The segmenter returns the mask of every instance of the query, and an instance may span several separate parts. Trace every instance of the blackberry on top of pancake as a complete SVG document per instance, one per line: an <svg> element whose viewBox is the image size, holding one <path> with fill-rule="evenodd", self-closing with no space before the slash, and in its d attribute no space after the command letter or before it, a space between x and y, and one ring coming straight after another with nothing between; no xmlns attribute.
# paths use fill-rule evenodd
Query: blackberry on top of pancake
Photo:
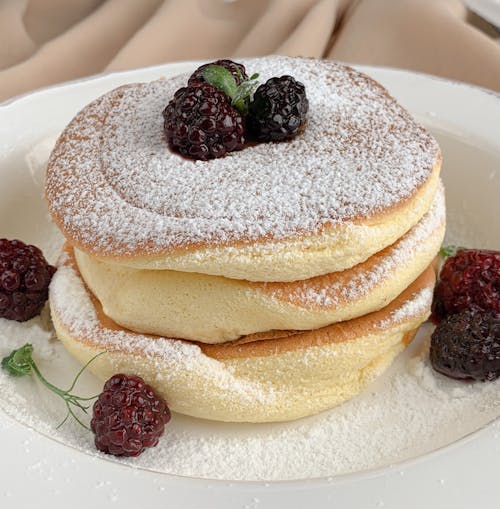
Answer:
<svg viewBox="0 0 500 509"><path fill-rule="evenodd" d="M192 161L166 148L161 111L186 80L187 76L121 87L90 103L72 120L59 139L48 163L46 191L51 215L69 242L80 250L100 260L136 268L185 271L256 281L296 281L350 268L393 243L417 223L429 209L437 189L441 159L438 143L378 83L353 69L331 61L282 57L267 57L245 61L246 66L259 70L262 81L291 72L306 88L309 105L306 128L292 140L282 143L263 143L207 161Z"/></svg>

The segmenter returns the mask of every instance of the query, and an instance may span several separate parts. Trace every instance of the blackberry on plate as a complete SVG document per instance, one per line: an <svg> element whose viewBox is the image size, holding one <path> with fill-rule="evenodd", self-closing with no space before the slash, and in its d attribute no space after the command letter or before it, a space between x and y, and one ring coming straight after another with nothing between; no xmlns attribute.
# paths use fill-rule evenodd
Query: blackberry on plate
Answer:
<svg viewBox="0 0 500 509"><path fill-rule="evenodd" d="M258 87L251 102L247 119L247 126L250 134L258 141L280 141L289 140L299 133L300 129L305 123L309 104L306 95L304 85L290 76L273 77Z"/></svg>
<svg viewBox="0 0 500 509"><path fill-rule="evenodd" d="M494 313L474 308L470 308L448 316L437 326L431 337L430 358L433 369L447 376L458 379L489 381L497 379L500 375L500 316Z"/></svg>
<svg viewBox="0 0 500 509"><path fill-rule="evenodd" d="M89 407L87 403L97 396L83 397L72 392L77 382L84 371L96 358L107 353L104 350L89 360L76 375L69 389L64 390L49 382L42 374L33 357L33 345L28 342L2 359L1 368L14 377L34 376L48 389L63 400L68 413L58 427L62 426L71 415L83 427L94 433L94 441L98 450L117 456L138 456L147 448L156 446L171 416L168 406L142 378L133 375L117 374L111 377L105 384L103 390L93 405L93 416L89 428L75 412L79 410L86 413Z"/></svg>
<svg viewBox="0 0 500 509"><path fill-rule="evenodd" d="M105 384L102 392L93 406L93 417L91 421L91 429L95 435L95 444L98 450L117 456L138 456L147 448L157 445L159 438L163 435L165 426L169 422L171 415L166 403L140 377L131 375L117 374L110 378Z"/></svg>
<svg viewBox="0 0 500 509"><path fill-rule="evenodd" d="M188 81L188 85L192 85L198 83L202 83L206 82L203 73L208 67L213 65L220 66L226 69L231 73L235 80L238 86L244 81L248 79L244 65L227 59L222 59L214 62L208 63L203 65L196 69L190 77Z"/></svg>
<svg viewBox="0 0 500 509"><path fill-rule="evenodd" d="M201 83L178 89L174 97L163 111L165 135L170 147L183 155L191 158L204 160L220 157L229 152L243 148L245 142L244 133L244 121L242 116L231 104L230 98L222 91L207 83Z"/></svg>
<svg viewBox="0 0 500 509"><path fill-rule="evenodd" d="M477 307L486 311L491 311L500 316L500 251L472 249L459 249L454 256L448 256L441 270L438 282L435 289L432 307L432 320L437 323L447 316L471 307Z"/></svg>
<svg viewBox="0 0 500 509"><path fill-rule="evenodd" d="M35 246L26 244L18 240L0 239L0 317L18 321L27 321L40 313L48 297L48 286L56 269L46 261L40 249Z"/></svg>

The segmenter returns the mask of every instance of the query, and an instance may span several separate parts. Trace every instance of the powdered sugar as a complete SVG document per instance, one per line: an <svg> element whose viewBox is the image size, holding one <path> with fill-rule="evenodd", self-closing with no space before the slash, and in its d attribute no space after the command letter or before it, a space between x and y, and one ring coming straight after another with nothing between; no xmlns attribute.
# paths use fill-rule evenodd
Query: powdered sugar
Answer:
<svg viewBox="0 0 500 509"><path fill-rule="evenodd" d="M466 384L447 379L433 371L429 364L427 342L430 326L426 326L416 341L422 351L401 356L390 371L366 389L364 393L339 407L316 416L290 423L255 425L213 423L175 414L158 446L136 459L127 460L105 457L123 464L171 474L228 480L280 480L328 477L385 466L424 454L450 443L481 427L500 414L499 382ZM62 428L56 429L65 412L64 405L53 399L31 379L13 379L0 369L0 409L41 433L97 457L104 457L94 450L92 435L72 422L67 422ZM29 341L35 345L35 356L43 371L53 383L66 387L79 368L60 343L53 341L47 314L23 324L0 319L0 356L6 355L11 349ZM63 290L66 318L74 318L75 313L89 327L95 326L95 314L82 297L83 287L73 281ZM181 344L176 352L170 341L151 347L174 357L174 365L188 367L189 360L198 361L199 351L197 347ZM101 385L88 372L77 389L81 395L96 394ZM120 346L120 336L110 337L107 347ZM266 403L272 404L272 396L264 395ZM214 364L204 365L212 370Z"/></svg>
<svg viewBox="0 0 500 509"><path fill-rule="evenodd" d="M176 89L186 83L187 76L119 89L96 101L66 131L64 140L50 158L47 191L53 213L61 218L65 234L81 245L115 253L126 253L139 247L154 252L173 246L210 242L218 244L256 238L286 238L305 231L318 231L329 222L354 220L359 216L369 216L413 195L428 177L439 153L437 143L379 85L356 71L332 62L280 57L267 57L246 62L248 68L260 70L262 81L272 76L291 73L305 84L310 103L307 128L303 134L289 143L262 144L207 162L186 160L170 151L163 138L161 113Z"/></svg>
<svg viewBox="0 0 500 509"><path fill-rule="evenodd" d="M65 324L72 324L71 334L78 338L99 341L95 344L100 350L134 353L140 352L143 356L155 359L161 364L163 376L167 378L164 382L168 384L168 377L187 374L207 380L207 387L215 385L226 398L231 399L236 392L239 399L247 399L270 405L274 404L275 390L272 385L259 384L233 375L231 368L203 354L200 348L194 344L161 337L150 337L123 330L101 329L95 310L82 280L71 267L61 266L54 277L50 289L52 301L57 308L57 312Z"/></svg>
<svg viewBox="0 0 500 509"><path fill-rule="evenodd" d="M437 248L434 243L429 243L429 239L439 228L443 229L445 221L445 207L443 190L441 185L431 206L420 222L394 244L380 253L375 254L367 263L361 264L340 275L337 279L323 278L322 277L294 283L288 283L284 289L281 284L267 283L264 286L274 297L295 302L299 301L301 306L314 308L323 307L333 307L341 301L353 301L360 298L385 281L393 277L394 271L408 263L418 251L420 257L431 259L435 256Z"/></svg>
<svg viewBox="0 0 500 509"><path fill-rule="evenodd" d="M385 328L394 323L398 323L404 321L407 317L418 316L430 308L430 305L432 301L433 293L433 288L428 287L421 290L412 296L412 299L405 302L402 306L395 310L389 318L381 321L379 325L381 328Z"/></svg>
<svg viewBox="0 0 500 509"><path fill-rule="evenodd" d="M419 352L401 358L390 372L368 388L362 395L329 412L295 422L267 425L235 425L202 421L175 414L158 446L136 459L128 460L105 458L138 467L172 474L229 480L279 480L327 477L384 466L420 455L443 446L481 427L500 413L499 382L466 384L448 379L432 371L428 360L427 329L422 332ZM102 457L93 447L91 434L70 422L56 429L64 414L64 406L47 398L47 391L38 388L32 379L13 379L0 369L0 408L21 422L59 441L94 455ZM59 343L50 343L50 336L36 319L24 325L0 320L0 355L5 355L15 346L20 346L26 338L35 344L35 357L50 380L65 386L78 368ZM77 390L83 395L99 392L99 384L88 373Z"/></svg>

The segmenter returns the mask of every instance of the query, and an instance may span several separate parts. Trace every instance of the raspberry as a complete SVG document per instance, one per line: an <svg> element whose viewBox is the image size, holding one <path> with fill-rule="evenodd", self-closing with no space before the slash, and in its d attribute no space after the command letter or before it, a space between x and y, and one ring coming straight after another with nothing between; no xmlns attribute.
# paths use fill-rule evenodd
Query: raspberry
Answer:
<svg viewBox="0 0 500 509"><path fill-rule="evenodd" d="M203 72L207 67L211 65L215 65L223 67L228 70L232 74L236 81L236 84L239 85L244 81L248 79L245 68L242 64L226 59L218 60L214 62L208 63L201 66L193 72L188 81L188 85L203 83L205 82L205 78L203 76Z"/></svg>
<svg viewBox="0 0 500 509"><path fill-rule="evenodd" d="M306 96L304 85L290 76L270 78L265 84L259 86L250 105L247 121L247 126L253 137L259 141L281 141L293 138L299 131L305 122L308 109L308 100Z"/></svg>
<svg viewBox="0 0 500 509"><path fill-rule="evenodd" d="M48 286L56 269L47 263L40 249L32 245L28 245L18 240L0 239L0 317L18 321L27 321L40 313L48 297Z"/></svg>
<svg viewBox="0 0 500 509"><path fill-rule="evenodd" d="M229 152L243 148L245 142L244 135L244 123L242 115L231 105L231 101L227 95L213 86L206 83L201 83L179 89L163 112L165 134L171 148L190 158L205 160L220 157Z"/></svg>
<svg viewBox="0 0 500 509"><path fill-rule="evenodd" d="M487 250L461 249L453 256L447 258L441 270L439 281L435 289L432 310L432 320L437 324L449 314L453 314L468 308L476 307L486 311L491 311L500 316L500 252Z"/></svg>
<svg viewBox="0 0 500 509"><path fill-rule="evenodd" d="M474 308L464 310L452 315L447 316L436 328L431 337L430 360L435 370L450 377L458 379L468 379L486 381L494 380L500 376L500 318L497 314Z"/></svg>
<svg viewBox="0 0 500 509"><path fill-rule="evenodd" d="M159 439L163 434L165 425L169 422L171 415L166 403L140 377L118 374L110 378L105 384L102 392L93 406L93 417L91 421L91 429L95 436L95 445L100 451L117 456L138 456L147 448L156 446Z"/></svg>

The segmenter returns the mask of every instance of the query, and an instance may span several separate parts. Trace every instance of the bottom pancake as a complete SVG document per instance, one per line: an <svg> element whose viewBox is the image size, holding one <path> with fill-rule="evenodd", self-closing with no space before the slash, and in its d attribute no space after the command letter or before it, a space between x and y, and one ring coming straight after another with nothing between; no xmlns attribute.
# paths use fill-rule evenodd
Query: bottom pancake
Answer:
<svg viewBox="0 0 500 509"><path fill-rule="evenodd" d="M409 287L385 308L356 319L305 332L277 334L275 338L210 345L135 333L122 328L105 316L98 302L88 291L74 266L74 260L69 256L54 276L50 289L50 303L53 321L58 336L69 352L83 363L102 351L108 352L91 363L89 369L103 380L118 372L133 373L142 377L164 397L173 411L196 417L231 422L266 422L290 420L314 414L337 405L353 397L388 367L394 358L414 336L418 327L429 315L435 276L434 270L430 267Z"/></svg>

